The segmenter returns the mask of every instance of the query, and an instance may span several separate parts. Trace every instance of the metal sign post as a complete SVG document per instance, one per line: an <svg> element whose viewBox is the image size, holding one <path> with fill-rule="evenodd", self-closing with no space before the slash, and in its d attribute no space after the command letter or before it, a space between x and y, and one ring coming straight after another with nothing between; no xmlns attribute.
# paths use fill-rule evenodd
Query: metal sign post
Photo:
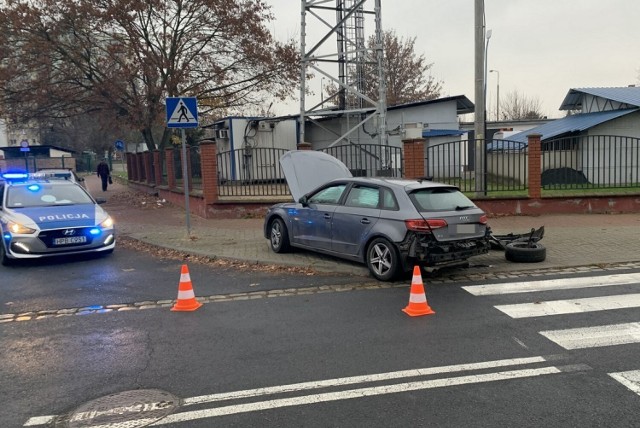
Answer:
<svg viewBox="0 0 640 428"><path fill-rule="evenodd" d="M184 128L181 131L182 160L182 169L183 183L185 199L186 218L187 236L189 237L191 236L190 229L190 218L189 189L188 182L189 178L187 172L188 165L187 161L186 138L186 134Z"/></svg>
<svg viewBox="0 0 640 428"><path fill-rule="evenodd" d="M198 122L197 99L189 97L168 97L166 100L166 109L167 127L172 128L181 128L182 162L183 189L185 197L187 236L191 237L190 226L190 213L188 175L188 168L186 144L186 134L184 128L194 128L199 126Z"/></svg>

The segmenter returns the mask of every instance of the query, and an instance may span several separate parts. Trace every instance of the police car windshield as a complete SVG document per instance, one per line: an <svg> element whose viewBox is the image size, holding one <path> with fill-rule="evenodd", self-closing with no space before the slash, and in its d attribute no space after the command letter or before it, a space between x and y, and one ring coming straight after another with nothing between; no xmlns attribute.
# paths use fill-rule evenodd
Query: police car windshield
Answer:
<svg viewBox="0 0 640 428"><path fill-rule="evenodd" d="M44 183L25 184L10 186L7 190L6 206L10 208L45 207L78 204L92 204L94 203L87 193L81 188L76 185L55 185Z"/></svg>

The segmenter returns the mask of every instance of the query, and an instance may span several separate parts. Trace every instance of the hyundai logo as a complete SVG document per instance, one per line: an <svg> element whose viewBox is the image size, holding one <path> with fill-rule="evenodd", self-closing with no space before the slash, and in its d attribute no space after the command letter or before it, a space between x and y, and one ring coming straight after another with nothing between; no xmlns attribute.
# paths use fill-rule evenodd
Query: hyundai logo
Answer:
<svg viewBox="0 0 640 428"><path fill-rule="evenodd" d="M76 234L76 230L74 229L67 229L63 231L63 235L66 236L72 236Z"/></svg>

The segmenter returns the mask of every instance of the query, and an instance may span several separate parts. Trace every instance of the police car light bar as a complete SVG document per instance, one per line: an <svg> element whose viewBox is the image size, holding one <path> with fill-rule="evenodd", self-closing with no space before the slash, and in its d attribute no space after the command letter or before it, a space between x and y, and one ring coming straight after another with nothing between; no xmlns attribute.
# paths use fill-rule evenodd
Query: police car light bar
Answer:
<svg viewBox="0 0 640 428"><path fill-rule="evenodd" d="M2 178L9 181L10 180L25 180L29 177L29 173L19 172L8 172L3 174L2 173Z"/></svg>

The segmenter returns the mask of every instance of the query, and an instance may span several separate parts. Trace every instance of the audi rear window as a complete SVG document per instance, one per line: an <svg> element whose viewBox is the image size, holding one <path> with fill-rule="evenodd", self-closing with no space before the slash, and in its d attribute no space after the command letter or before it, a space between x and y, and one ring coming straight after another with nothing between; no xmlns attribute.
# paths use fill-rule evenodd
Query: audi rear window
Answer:
<svg viewBox="0 0 640 428"><path fill-rule="evenodd" d="M408 195L417 209L422 212L441 211L460 211L473 208L476 208L475 204L461 192L454 188L444 187L446 188L432 188L416 190Z"/></svg>

